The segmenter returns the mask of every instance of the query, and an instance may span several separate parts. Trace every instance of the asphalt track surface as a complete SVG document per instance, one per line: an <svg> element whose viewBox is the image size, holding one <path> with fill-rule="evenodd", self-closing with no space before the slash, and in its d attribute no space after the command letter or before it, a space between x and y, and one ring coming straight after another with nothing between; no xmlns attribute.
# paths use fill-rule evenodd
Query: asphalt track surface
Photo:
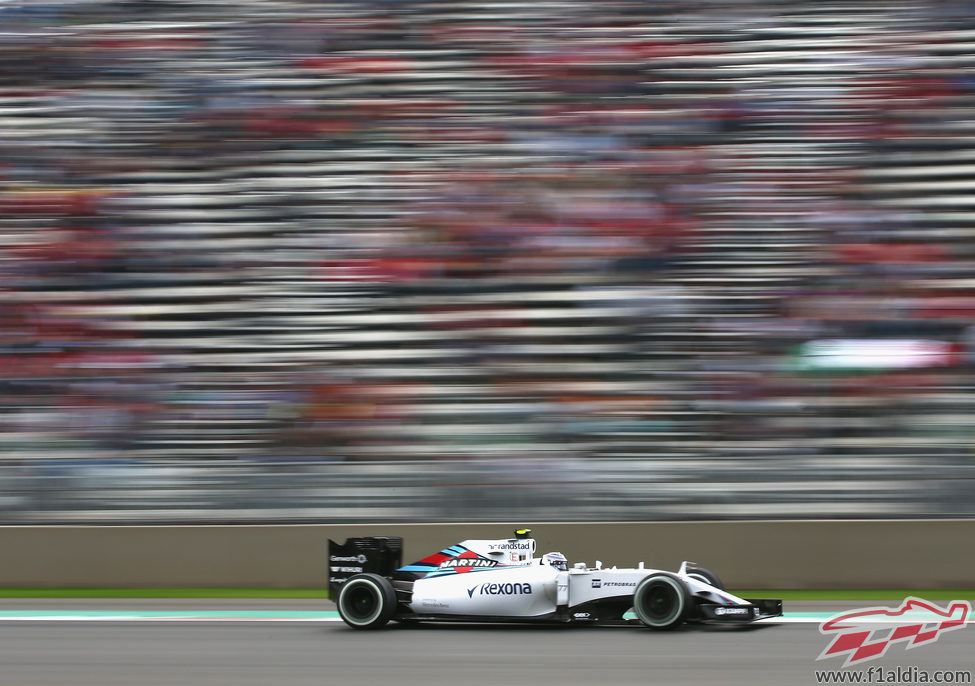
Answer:
<svg viewBox="0 0 975 686"><path fill-rule="evenodd" d="M607 627L433 624L365 632L351 630L331 615L335 607L326 601L0 600L0 686L174 686L313 686L395 684L438 686L543 684L549 686L640 684L816 684L816 669L840 669L840 659L815 660L828 642L815 620L734 628L695 627L673 632L655 632L635 627ZM892 646L884 657L868 664L891 669L899 666L930 670L975 670L975 626L943 634L937 642L905 651L903 644ZM833 604L791 603L785 609L829 611L886 604L873 602Z"/></svg>

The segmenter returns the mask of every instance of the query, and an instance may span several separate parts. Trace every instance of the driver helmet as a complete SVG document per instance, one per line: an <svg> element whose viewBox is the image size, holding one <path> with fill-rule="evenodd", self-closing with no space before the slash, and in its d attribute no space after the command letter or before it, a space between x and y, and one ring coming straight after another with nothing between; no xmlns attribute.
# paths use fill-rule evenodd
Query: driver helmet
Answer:
<svg viewBox="0 0 975 686"><path fill-rule="evenodd" d="M568 564L567 559L561 552L550 552L543 555L541 561L543 565L549 565L561 571L568 571Z"/></svg>

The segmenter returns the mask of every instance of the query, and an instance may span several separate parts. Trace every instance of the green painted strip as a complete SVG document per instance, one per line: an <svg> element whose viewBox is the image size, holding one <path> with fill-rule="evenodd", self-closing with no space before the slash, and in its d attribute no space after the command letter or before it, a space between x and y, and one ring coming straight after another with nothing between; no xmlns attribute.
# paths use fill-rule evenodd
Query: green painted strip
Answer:
<svg viewBox="0 0 975 686"><path fill-rule="evenodd" d="M871 601L891 601L891 604L900 602L910 596L922 598L930 601L975 600L975 590L971 589L887 589L851 590L732 590L734 594L742 598L774 598L789 601L850 601L854 602Z"/></svg>
<svg viewBox="0 0 975 686"><path fill-rule="evenodd" d="M39 610L26 610L6 611L0 610L0 619L19 619L30 618L45 619L50 618L103 619L107 618L118 619L168 619L172 618L244 620L253 619L299 619L322 620L339 618L338 613L333 611L217 611L210 612L192 611L129 611L125 610L115 611Z"/></svg>
<svg viewBox="0 0 975 686"><path fill-rule="evenodd" d="M835 610L827 612L792 612L784 613L784 617L797 620L803 619L808 620L816 620L823 621L841 613ZM903 621L916 619L928 622L932 622L932 614L923 612L908 612L897 616L897 620ZM975 610L969 616L969 621L975 621Z"/></svg>

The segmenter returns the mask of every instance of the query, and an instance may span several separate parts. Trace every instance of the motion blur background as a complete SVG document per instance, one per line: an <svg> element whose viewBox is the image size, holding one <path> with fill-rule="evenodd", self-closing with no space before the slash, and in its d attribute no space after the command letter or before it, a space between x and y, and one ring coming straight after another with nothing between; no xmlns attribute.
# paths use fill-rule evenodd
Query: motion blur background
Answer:
<svg viewBox="0 0 975 686"><path fill-rule="evenodd" d="M975 516L975 5L967 1L503 0L7 0L0 2L0 515L5 523L325 522Z"/></svg>

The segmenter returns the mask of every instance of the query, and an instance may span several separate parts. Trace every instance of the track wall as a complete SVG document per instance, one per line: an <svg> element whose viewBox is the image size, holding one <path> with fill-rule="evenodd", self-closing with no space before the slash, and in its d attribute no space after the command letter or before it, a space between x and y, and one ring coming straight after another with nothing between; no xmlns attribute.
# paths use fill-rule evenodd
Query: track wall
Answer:
<svg viewBox="0 0 975 686"><path fill-rule="evenodd" d="M975 520L855 520L847 521L771 521L725 522L441 524L103 527L0 527L0 587L322 587L326 586L327 540L370 535L403 536L405 563L467 538L502 538L521 525L533 528L539 551L562 550L570 560L632 567L641 560L651 567L674 569L686 558L717 572L730 588L803 589L868 588L970 588L975 577Z"/></svg>

